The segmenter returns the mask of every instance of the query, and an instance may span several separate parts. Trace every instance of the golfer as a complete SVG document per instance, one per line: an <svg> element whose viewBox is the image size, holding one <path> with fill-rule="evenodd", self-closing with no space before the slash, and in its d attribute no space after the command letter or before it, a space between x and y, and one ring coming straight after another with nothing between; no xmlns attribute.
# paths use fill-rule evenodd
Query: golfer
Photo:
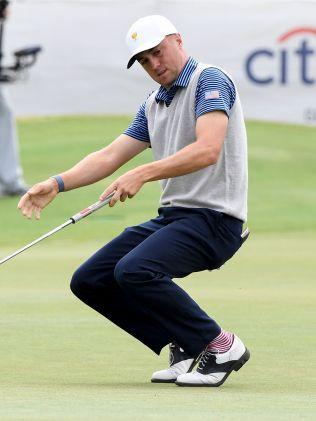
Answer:
<svg viewBox="0 0 316 421"><path fill-rule="evenodd" d="M136 155L151 147L155 160L151 163L139 166L118 177L101 195L101 200L114 191L110 206L135 196L145 183L160 180L162 188L158 216L139 225L126 228L121 234L98 251L77 269L71 281L71 289L78 298L157 353L168 344L170 348L170 367L152 374L151 382L173 382L181 386L220 386L232 372L240 369L249 358L249 352L239 337L223 329L179 286L171 279L184 277L194 272L219 268L236 253L242 243L241 234L247 211L247 140L242 110L238 93L232 78L222 70L209 64L200 63L186 54L181 36L173 24L163 16L155 15L138 19L127 32L126 40L130 53L127 68L137 60L148 75L160 85L140 107L134 120L127 130L106 147L89 155L69 170L35 185L23 196L18 206L26 217L40 217L41 210L51 202L59 192L66 191L91 184L107 177Z"/></svg>

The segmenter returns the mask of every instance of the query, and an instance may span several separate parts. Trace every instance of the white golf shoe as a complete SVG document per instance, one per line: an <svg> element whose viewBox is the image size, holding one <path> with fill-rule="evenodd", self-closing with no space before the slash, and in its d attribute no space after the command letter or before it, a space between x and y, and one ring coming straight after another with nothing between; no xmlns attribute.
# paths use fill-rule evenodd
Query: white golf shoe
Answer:
<svg viewBox="0 0 316 421"><path fill-rule="evenodd" d="M201 355L197 369L189 373L179 375L175 383L180 386L200 386L217 387L224 383L227 378L232 371L237 371L250 359L250 353L240 339L234 334L234 340L230 350L224 353L216 353L206 350Z"/></svg>
<svg viewBox="0 0 316 421"><path fill-rule="evenodd" d="M179 375L190 372L196 363L196 359L193 358L187 355L183 349L179 347L179 345L174 342L169 345L169 361L170 367L166 369L154 372L151 379L151 382L158 383L171 383L175 382Z"/></svg>

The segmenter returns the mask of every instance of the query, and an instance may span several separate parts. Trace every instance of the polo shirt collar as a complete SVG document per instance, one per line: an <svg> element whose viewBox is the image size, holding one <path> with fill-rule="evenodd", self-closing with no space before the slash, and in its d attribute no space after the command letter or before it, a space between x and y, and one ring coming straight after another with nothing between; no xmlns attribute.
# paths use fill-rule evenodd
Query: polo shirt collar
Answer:
<svg viewBox="0 0 316 421"><path fill-rule="evenodd" d="M169 90L161 85L155 97L156 102L163 101L170 104L178 88L183 88L187 87L189 83L193 73L197 67L198 63L194 58L190 57L186 63L184 67L175 81Z"/></svg>

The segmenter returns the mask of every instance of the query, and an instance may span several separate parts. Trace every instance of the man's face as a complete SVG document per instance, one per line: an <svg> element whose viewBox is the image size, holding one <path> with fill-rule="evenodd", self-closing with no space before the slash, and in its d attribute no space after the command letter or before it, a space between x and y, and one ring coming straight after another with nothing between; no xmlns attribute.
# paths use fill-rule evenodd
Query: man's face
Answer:
<svg viewBox="0 0 316 421"><path fill-rule="evenodd" d="M187 59L182 46L182 40L180 34L173 34L165 37L163 41L155 47L138 54L136 58L153 80L167 88L169 88L179 75Z"/></svg>

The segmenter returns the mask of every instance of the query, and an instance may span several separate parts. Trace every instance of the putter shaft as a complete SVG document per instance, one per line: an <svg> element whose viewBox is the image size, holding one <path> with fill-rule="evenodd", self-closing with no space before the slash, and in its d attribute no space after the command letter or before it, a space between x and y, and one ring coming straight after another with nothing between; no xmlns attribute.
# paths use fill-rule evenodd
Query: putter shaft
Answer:
<svg viewBox="0 0 316 421"><path fill-rule="evenodd" d="M10 255L0 261L0 265L1 265L12 258L26 250L36 244L48 237L59 231L65 227L73 223L74 222L70 219L63 224L59 226L47 233L30 243L23 247L19 249Z"/></svg>
<svg viewBox="0 0 316 421"><path fill-rule="evenodd" d="M99 201L93 204L74 215L65 222L42 236L11 254L0 261L0 265L1 265L26 250L50 236L61 230L71 224L73 224L84 218L94 212L101 208L109 203L115 192L113 192L102 201Z"/></svg>

